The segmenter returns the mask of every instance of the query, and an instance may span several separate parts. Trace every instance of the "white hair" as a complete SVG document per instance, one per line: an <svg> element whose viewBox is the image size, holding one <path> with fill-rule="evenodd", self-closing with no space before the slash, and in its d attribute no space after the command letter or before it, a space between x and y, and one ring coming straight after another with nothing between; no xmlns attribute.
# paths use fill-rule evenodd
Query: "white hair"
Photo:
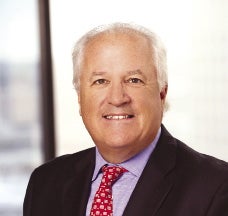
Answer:
<svg viewBox="0 0 228 216"><path fill-rule="evenodd" d="M157 75L157 79L159 86L160 90L168 85L167 67L166 54L166 50L163 44L160 39L157 35L146 28L138 25L125 23L115 23L107 25L99 26L93 29L80 38L76 43L74 47L72 55L73 63L73 84L78 93L79 92L80 82L80 74L81 72L80 67L84 59L84 52L85 48L90 41L96 37L102 34L112 34L116 33L133 34L141 36L147 39L151 46L152 52L152 56L155 68Z"/></svg>

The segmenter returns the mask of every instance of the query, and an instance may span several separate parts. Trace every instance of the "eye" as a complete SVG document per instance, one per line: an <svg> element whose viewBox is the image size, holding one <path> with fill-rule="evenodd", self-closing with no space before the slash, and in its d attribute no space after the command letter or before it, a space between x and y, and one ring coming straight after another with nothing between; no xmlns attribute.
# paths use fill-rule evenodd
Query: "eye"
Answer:
<svg viewBox="0 0 228 216"><path fill-rule="evenodd" d="M98 85L107 84L110 82L108 80L104 79L97 79L99 80L95 80L93 83L93 85Z"/></svg>
<svg viewBox="0 0 228 216"><path fill-rule="evenodd" d="M138 84L142 83L141 84L145 83L141 80L142 79L137 78L130 78L126 81L129 83Z"/></svg>

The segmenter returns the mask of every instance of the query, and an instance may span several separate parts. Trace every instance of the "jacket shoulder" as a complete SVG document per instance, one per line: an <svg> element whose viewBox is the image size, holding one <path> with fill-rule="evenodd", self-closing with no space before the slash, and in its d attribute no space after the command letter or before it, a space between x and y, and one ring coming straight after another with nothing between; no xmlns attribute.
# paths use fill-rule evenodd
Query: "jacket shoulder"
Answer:
<svg viewBox="0 0 228 216"><path fill-rule="evenodd" d="M166 129L163 125L162 130L162 144L166 147L163 147L170 150L174 150L176 153L176 167L178 171L179 169L179 174L182 174L188 176L189 174L190 179L204 176L209 178L214 179L228 178L228 163L212 156L201 153L193 149L189 146L184 143L171 135Z"/></svg>
<svg viewBox="0 0 228 216"><path fill-rule="evenodd" d="M196 151L191 148L182 142L176 139L177 145L177 156L176 161L178 177L184 181L182 182L186 182L186 185L195 185L195 188L198 188L198 191L204 190L213 193L222 185L228 183L228 163L224 161L214 157Z"/></svg>
<svg viewBox="0 0 228 216"><path fill-rule="evenodd" d="M45 176L46 177L48 176L59 175L63 176L68 174L68 175L78 169L82 168L87 165L92 163L95 159L95 148L90 148L85 150L71 154L68 154L57 157L41 165L34 170L32 174L33 175Z"/></svg>

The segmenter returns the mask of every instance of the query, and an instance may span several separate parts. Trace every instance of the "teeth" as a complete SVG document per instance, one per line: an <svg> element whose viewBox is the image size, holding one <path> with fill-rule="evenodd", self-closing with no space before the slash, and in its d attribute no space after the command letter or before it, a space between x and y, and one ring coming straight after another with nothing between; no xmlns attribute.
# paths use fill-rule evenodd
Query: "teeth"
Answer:
<svg viewBox="0 0 228 216"><path fill-rule="evenodd" d="M112 120L120 120L130 118L133 116L127 115L120 115L118 116L114 115L116 116L109 115L104 117L107 119Z"/></svg>

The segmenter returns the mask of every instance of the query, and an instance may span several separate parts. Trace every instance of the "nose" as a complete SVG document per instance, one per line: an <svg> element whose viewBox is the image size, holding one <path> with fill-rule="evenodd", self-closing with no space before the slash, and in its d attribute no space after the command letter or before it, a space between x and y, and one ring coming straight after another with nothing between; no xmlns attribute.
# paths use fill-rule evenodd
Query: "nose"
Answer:
<svg viewBox="0 0 228 216"><path fill-rule="evenodd" d="M131 99L129 95L128 95L124 85L121 83L112 83L109 89L109 91L107 97L108 103L114 106L119 107L124 105L130 103Z"/></svg>

